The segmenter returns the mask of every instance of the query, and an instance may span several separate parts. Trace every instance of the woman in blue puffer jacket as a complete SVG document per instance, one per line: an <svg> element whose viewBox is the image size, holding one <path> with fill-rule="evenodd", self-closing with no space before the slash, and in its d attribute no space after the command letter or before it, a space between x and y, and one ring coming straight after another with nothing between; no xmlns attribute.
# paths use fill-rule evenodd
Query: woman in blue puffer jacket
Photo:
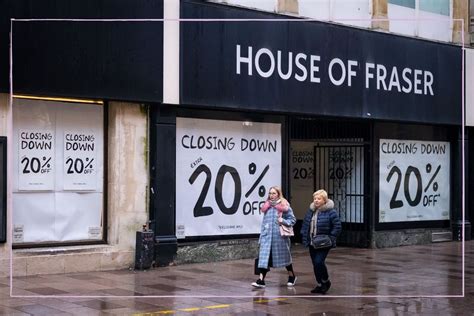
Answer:
<svg viewBox="0 0 474 316"><path fill-rule="evenodd" d="M341 231L341 223L338 214L334 208L334 202L328 198L328 193L324 190L319 190L313 193L313 203L310 204L310 208L304 218L301 231L302 238L302 242L305 247L309 247L309 251L317 284L311 293L316 293L325 294L331 286L328 271L325 262L327 256L331 248L318 249L314 249L311 244L312 238L316 235L329 235L332 241L332 247L336 247L336 238Z"/></svg>

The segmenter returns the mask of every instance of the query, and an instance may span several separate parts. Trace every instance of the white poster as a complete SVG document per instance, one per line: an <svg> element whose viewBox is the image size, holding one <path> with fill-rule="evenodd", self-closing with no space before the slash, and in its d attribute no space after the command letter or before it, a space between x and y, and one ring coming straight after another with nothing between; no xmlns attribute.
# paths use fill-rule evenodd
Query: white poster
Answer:
<svg viewBox="0 0 474 316"><path fill-rule="evenodd" d="M290 169L291 175L290 174L291 195L291 205L295 214L296 218L302 220L308 209L310 204L313 200L312 195L314 191L314 159L313 154L315 143L306 141L291 141L290 146Z"/></svg>
<svg viewBox="0 0 474 316"><path fill-rule="evenodd" d="M13 162L12 196L13 204L12 218L14 227L19 227L15 232L15 243L63 242L101 238L96 228L102 229L103 218L104 134L104 110L102 105L18 99L14 98L13 109L13 151L17 158ZM30 183L49 183L48 189L38 189L25 182L24 171L30 171L25 175L38 177Z"/></svg>
<svg viewBox="0 0 474 316"><path fill-rule="evenodd" d="M176 223L177 237L220 235L249 234L259 233L262 216L259 212L260 207L267 198L269 186L281 185L281 124L182 118L177 118L176 171Z"/></svg>
<svg viewBox="0 0 474 316"><path fill-rule="evenodd" d="M54 189L54 175L55 157L54 153L55 145L55 136L54 131L50 130L38 129L32 130L20 129L18 132L18 160L19 164L18 173L19 174L18 185L19 190L24 191L41 191Z"/></svg>
<svg viewBox="0 0 474 316"><path fill-rule="evenodd" d="M312 191L314 185L313 181L314 169L313 171L314 163L314 159L313 154L315 143L311 142L297 141L292 141L290 147L290 163L292 184L292 188L300 188Z"/></svg>
<svg viewBox="0 0 474 316"><path fill-rule="evenodd" d="M450 190L450 142L423 141L380 139L379 196L379 222L395 222L441 220L449 220Z"/></svg>
<svg viewBox="0 0 474 316"><path fill-rule="evenodd" d="M64 149L63 180L64 190L95 190L97 186L96 164L97 164L96 154L97 148L96 140L97 136L93 132L81 131L64 131Z"/></svg>

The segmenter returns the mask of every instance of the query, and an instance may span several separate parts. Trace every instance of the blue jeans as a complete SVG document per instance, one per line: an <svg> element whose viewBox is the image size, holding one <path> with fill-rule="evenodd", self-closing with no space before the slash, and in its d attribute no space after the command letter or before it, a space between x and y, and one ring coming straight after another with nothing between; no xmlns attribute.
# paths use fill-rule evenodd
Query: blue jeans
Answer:
<svg viewBox="0 0 474 316"><path fill-rule="evenodd" d="M328 271L325 262L327 256L329 252L330 248L324 249L320 249L316 250L311 246L310 245L309 250L313 266L313 269L316 280L318 284L322 284L322 280L327 281L329 278Z"/></svg>

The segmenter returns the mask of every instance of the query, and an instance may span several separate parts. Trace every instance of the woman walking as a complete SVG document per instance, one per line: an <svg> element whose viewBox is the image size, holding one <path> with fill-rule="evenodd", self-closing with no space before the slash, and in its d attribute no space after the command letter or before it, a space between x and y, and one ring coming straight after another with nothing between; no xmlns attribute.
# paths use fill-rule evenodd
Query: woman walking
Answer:
<svg viewBox="0 0 474 316"><path fill-rule="evenodd" d="M296 277L293 270L290 248L291 244L289 236L282 236L280 232L280 225L291 226L295 225L296 219L288 202L283 196L281 188L276 186L272 186L269 191L269 197L260 210L264 215L261 226L261 230L259 242L260 246L258 266L260 274L258 280L251 285L258 288L265 288L265 278L269 270L270 266L276 268L285 267L288 272L288 279L287 286L294 286L296 282Z"/></svg>
<svg viewBox="0 0 474 316"><path fill-rule="evenodd" d="M338 215L334 208L334 202L328 198L328 193L324 190L319 190L313 193L313 201L310 205L310 207L304 218L301 231L302 238L302 242L305 247L309 247L309 251L317 284L311 293L316 293L325 294L331 286L327 267L325 261L330 249L336 247L336 238L341 231L341 223ZM317 249L313 248L312 239L317 235L328 235L332 242L332 246L327 248Z"/></svg>

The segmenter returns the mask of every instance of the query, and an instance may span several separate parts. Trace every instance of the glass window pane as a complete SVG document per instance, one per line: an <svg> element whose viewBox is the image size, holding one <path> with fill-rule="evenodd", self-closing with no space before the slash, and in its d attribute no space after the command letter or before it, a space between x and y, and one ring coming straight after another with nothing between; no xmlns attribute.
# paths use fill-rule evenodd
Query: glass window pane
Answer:
<svg viewBox="0 0 474 316"><path fill-rule="evenodd" d="M415 0L388 0L388 3L392 4L406 7L410 8L415 9L416 5Z"/></svg>
<svg viewBox="0 0 474 316"><path fill-rule="evenodd" d="M13 155L16 159L13 165L13 244L25 243L64 242L102 239L104 170L103 162L104 150L104 110L102 105L15 99L13 107Z"/></svg>
<svg viewBox="0 0 474 316"><path fill-rule="evenodd" d="M420 10L421 10L437 14L449 16L450 14L450 1L448 0L420 0Z"/></svg>

